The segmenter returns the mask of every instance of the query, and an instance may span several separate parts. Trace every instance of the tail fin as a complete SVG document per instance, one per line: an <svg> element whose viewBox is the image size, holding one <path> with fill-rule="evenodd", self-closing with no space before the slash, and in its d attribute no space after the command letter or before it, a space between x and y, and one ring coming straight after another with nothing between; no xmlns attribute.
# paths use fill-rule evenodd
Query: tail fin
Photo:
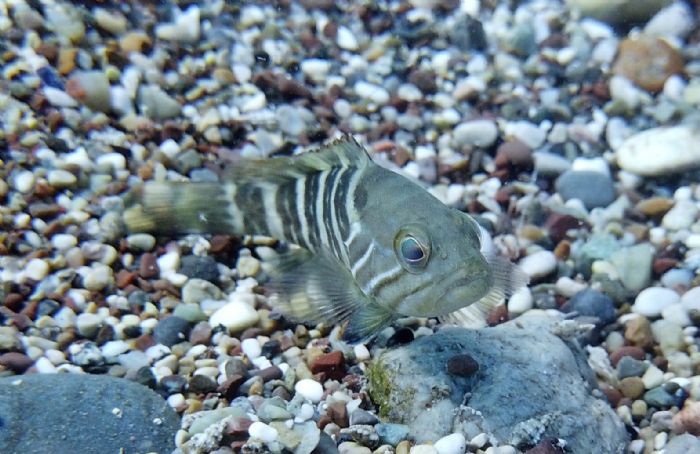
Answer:
<svg viewBox="0 0 700 454"><path fill-rule="evenodd" d="M232 217L228 208L231 201L226 200L226 187L220 183L206 182L148 182L133 189L125 198L125 210L123 216L124 223L129 232L148 232L160 234L207 233L236 233Z"/></svg>

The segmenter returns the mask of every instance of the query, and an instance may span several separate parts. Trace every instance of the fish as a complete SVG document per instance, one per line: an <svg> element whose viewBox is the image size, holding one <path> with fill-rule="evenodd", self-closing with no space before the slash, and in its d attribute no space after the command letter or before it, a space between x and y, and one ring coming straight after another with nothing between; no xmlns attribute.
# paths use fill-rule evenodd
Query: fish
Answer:
<svg viewBox="0 0 700 454"><path fill-rule="evenodd" d="M443 323L484 320L488 311L527 282L524 273L508 260L496 254L487 234L470 215L445 205L415 182L374 162L366 150L352 136L343 136L318 149L291 156L245 161L226 169L218 182L145 182L133 188L126 198L123 219L128 231L171 235L188 233L241 235L258 234L276 238L294 246L280 256L269 284L271 305L290 320L300 323L343 326L342 338L349 343L366 342L399 317L436 317Z"/></svg>

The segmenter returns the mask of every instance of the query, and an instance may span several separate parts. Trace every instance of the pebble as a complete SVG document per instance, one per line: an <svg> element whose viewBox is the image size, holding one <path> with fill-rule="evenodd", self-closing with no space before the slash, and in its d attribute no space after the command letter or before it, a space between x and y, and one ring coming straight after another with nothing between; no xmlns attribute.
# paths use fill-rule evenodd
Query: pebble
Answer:
<svg viewBox="0 0 700 454"><path fill-rule="evenodd" d="M673 406L675 403L675 399L673 395L668 392L661 386L652 389L646 392L643 397L644 401L648 404L653 407L660 408L667 408Z"/></svg>
<svg viewBox="0 0 700 454"><path fill-rule="evenodd" d="M220 325L226 328L229 333L236 333L255 325L259 320L260 317L258 313L248 302L238 298L235 298L213 313L209 319L209 324L214 328Z"/></svg>
<svg viewBox="0 0 700 454"><path fill-rule="evenodd" d="M158 120L165 120L179 116L181 112L181 106L176 100L166 93L163 89L156 85L140 85L138 92L138 104L140 112L146 116Z"/></svg>
<svg viewBox="0 0 700 454"><path fill-rule="evenodd" d="M684 172L691 168L700 166L700 132L696 131L689 125L679 125L679 126L651 128L628 137L614 152L619 166L626 171L643 176L660 176Z"/></svg>
<svg viewBox="0 0 700 454"><path fill-rule="evenodd" d="M525 257L518 262L518 265L524 273L528 275L530 278L535 279L546 276L553 272L556 268L557 260L554 254L550 251L542 250L543 251L538 251Z"/></svg>
<svg viewBox="0 0 700 454"><path fill-rule="evenodd" d="M323 388L321 384L314 380L310 379L302 379L297 382L294 387L296 392L304 398L314 403L319 403L323 395Z"/></svg>
<svg viewBox="0 0 700 454"><path fill-rule="evenodd" d="M483 119L481 120L473 120L462 123L456 126L453 131L453 139L457 148L470 147L480 147L485 148L494 144L498 136L498 129L494 121Z"/></svg>
<svg viewBox="0 0 700 454"><path fill-rule="evenodd" d="M156 243L156 239L153 235L146 233L136 233L130 235L126 237L126 241L128 246L131 250L138 251L149 251L153 249Z"/></svg>
<svg viewBox="0 0 700 454"><path fill-rule="evenodd" d="M16 173L13 178L12 183L13 188L21 193L29 193L32 189L34 185L35 181L34 175L31 171L23 170Z"/></svg>
<svg viewBox="0 0 700 454"><path fill-rule="evenodd" d="M617 57L612 69L614 73L626 77L642 88L652 93L656 93L662 90L665 82L671 75L682 73L684 68L683 58L679 51L668 44L665 40L655 37L641 35L625 39L619 44Z"/></svg>
<svg viewBox="0 0 700 454"><path fill-rule="evenodd" d="M409 427L403 424L387 423L379 423L374 426L377 434L379 437L380 442L394 446L398 445L400 442L409 438Z"/></svg>
<svg viewBox="0 0 700 454"><path fill-rule="evenodd" d="M696 402L688 400L680 411L674 416L672 422L674 433L682 433L686 432L696 436L700 434L700 402Z"/></svg>
<svg viewBox="0 0 700 454"><path fill-rule="evenodd" d="M356 94L362 98L380 105L386 104L390 98L389 92L383 87L364 81L357 81L353 87Z"/></svg>
<svg viewBox="0 0 700 454"><path fill-rule="evenodd" d="M257 339L252 338L248 338L241 341L241 349L246 356L250 359L254 359L259 357L262 352L262 347Z"/></svg>
<svg viewBox="0 0 700 454"><path fill-rule="evenodd" d="M223 294L219 288L210 282L201 279L193 278L188 280L182 288L182 300L184 303L197 305L206 300L220 300L223 298Z"/></svg>
<svg viewBox="0 0 700 454"><path fill-rule="evenodd" d="M679 295L673 290L661 287L650 287L643 290L638 294L632 307L632 312L643 315L647 317L656 317L660 316L664 308L668 307L669 305L677 303L680 299Z"/></svg>
<svg viewBox="0 0 700 454"><path fill-rule="evenodd" d="M262 422L256 421L251 424L248 430L250 437L260 440L266 443L271 443L277 440L278 436L278 431L274 428Z"/></svg>
<svg viewBox="0 0 700 454"><path fill-rule="evenodd" d="M208 256L187 255L181 258L180 263L179 273L183 274L191 279L193 278L200 279L211 282L217 282L219 278L219 272L217 262L212 257Z"/></svg>
<svg viewBox="0 0 700 454"><path fill-rule="evenodd" d="M642 376L642 381L644 385L645 389L651 389L660 386L664 381L664 372L656 366L652 365L647 368L647 369Z"/></svg>
<svg viewBox="0 0 700 454"><path fill-rule="evenodd" d="M200 36L200 10L197 6L192 5L184 12L176 16L174 22L158 24L155 29L156 36L160 39L179 42L196 42Z"/></svg>
<svg viewBox="0 0 700 454"><path fill-rule="evenodd" d="M699 211L695 203L688 200L681 200L676 202L673 208L664 215L662 219L662 226L671 230L681 230L689 228L695 221Z"/></svg>
<svg viewBox="0 0 700 454"><path fill-rule="evenodd" d="M187 339L190 328L189 322L176 316L170 316L159 321L153 332L153 338L155 342L170 347Z"/></svg>
<svg viewBox="0 0 700 454"><path fill-rule="evenodd" d="M521 314L529 310L533 307L533 298L532 294L530 290L527 286L523 286L516 291L510 298L508 301L508 310L513 313L517 314Z"/></svg>
<svg viewBox="0 0 700 454"><path fill-rule="evenodd" d="M76 176L72 173L66 170L60 169L56 169L49 171L47 176L47 180L51 186L62 189L67 188L74 186L77 182Z"/></svg>
<svg viewBox="0 0 700 454"><path fill-rule="evenodd" d="M127 20L122 14L117 11L103 8L95 8L93 11L93 18L99 27L115 35L118 35L126 31L128 25Z"/></svg>
<svg viewBox="0 0 700 454"><path fill-rule="evenodd" d="M700 437L694 436L685 432L684 434L677 435L671 439L665 447L664 454L685 454L695 452L700 452Z"/></svg>
<svg viewBox="0 0 700 454"><path fill-rule="evenodd" d="M83 103L88 107L93 110L101 112L108 112L111 107L110 86L109 81L105 73L101 71L81 71L73 74L66 83L66 92L73 98L79 102Z"/></svg>
<svg viewBox="0 0 700 454"><path fill-rule="evenodd" d="M618 276L625 287L629 290L637 292L647 287L651 282L651 277L652 265L655 249L649 243L643 243L627 248L623 248L612 253L609 260L615 266Z"/></svg>
<svg viewBox="0 0 700 454"><path fill-rule="evenodd" d="M352 51L358 50L359 46L357 39L350 29L342 25L338 27L336 41L338 46L342 49Z"/></svg>
<svg viewBox="0 0 700 454"><path fill-rule="evenodd" d="M629 377L641 377L645 371L648 366L645 362L635 359L629 356L623 356L620 360L617 365L617 374L619 379L623 379Z"/></svg>
<svg viewBox="0 0 700 454"><path fill-rule="evenodd" d="M616 318L616 312L613 300L605 294L592 289L585 289L575 295L561 307L561 311L566 313L570 312L574 312L580 315L595 317L600 321L596 324L601 327L612 323Z"/></svg>
<svg viewBox="0 0 700 454"><path fill-rule="evenodd" d="M462 433L453 433L442 438L436 441L434 445L435 450L440 454L463 454L466 450L467 443L465 438Z"/></svg>
<svg viewBox="0 0 700 454"><path fill-rule="evenodd" d="M75 321L75 325L79 334L84 337L90 339L94 339L102 322L103 317L96 314L84 312L78 315Z"/></svg>
<svg viewBox="0 0 700 454"><path fill-rule="evenodd" d="M562 174L556 181L556 190L565 200L578 199L582 201L587 209L599 207L606 207L615 200L615 191L613 182L610 176L597 171L583 170L570 170Z"/></svg>
<svg viewBox="0 0 700 454"><path fill-rule="evenodd" d="M44 279L48 274L50 270L50 266L44 259L35 258L30 260L27 264L24 269L24 275L28 278L34 281L38 282Z"/></svg>
<svg viewBox="0 0 700 454"><path fill-rule="evenodd" d="M438 452L434 446L426 444L417 444L419 445L414 445L410 450L410 454L438 454Z"/></svg>
<svg viewBox="0 0 700 454"><path fill-rule="evenodd" d="M680 301L681 304L689 313L694 312L700 314L700 287L694 287L683 294Z"/></svg>

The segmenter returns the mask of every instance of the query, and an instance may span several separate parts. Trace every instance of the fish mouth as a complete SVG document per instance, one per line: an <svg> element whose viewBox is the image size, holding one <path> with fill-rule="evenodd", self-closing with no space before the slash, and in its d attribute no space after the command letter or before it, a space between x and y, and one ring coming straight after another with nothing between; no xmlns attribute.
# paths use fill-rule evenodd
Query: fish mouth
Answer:
<svg viewBox="0 0 700 454"><path fill-rule="evenodd" d="M448 314L467 306L477 301L487 293L486 291L479 293L478 290L479 285L474 285L484 278L484 276L464 276L453 279L438 296L435 306L436 312L435 316L439 316Z"/></svg>

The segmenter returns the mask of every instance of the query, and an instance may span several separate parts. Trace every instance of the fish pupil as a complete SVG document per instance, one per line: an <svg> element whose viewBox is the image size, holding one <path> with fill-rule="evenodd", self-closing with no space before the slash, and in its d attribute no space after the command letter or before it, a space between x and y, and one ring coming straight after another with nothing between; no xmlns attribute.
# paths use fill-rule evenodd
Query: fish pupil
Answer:
<svg viewBox="0 0 700 454"><path fill-rule="evenodd" d="M410 237L406 237L401 243L401 253L405 260L412 263L419 262L424 258L425 254L422 248L416 239Z"/></svg>

